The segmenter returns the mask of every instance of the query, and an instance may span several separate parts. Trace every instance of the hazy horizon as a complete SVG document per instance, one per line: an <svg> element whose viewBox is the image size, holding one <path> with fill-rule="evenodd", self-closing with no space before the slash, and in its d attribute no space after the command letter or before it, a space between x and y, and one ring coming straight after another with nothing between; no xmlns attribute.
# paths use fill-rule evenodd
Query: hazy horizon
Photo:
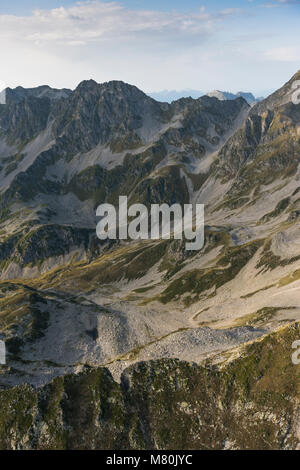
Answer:
<svg viewBox="0 0 300 470"><path fill-rule="evenodd" d="M81 2L52 0L17 0L13 2L2 0L0 7L0 36L2 43L0 55L3 66L0 81L13 88L19 85L27 88L45 84L57 88L75 88L82 80L91 78L101 83L112 80L120 80L135 85L149 94L167 90L202 90L206 92L216 89L233 92L237 90L250 92L257 96L264 96L284 84L300 67L300 37L299 26L300 0L208 0L166 1L162 4L156 0L124 0L110 1L86 0Z"/></svg>
<svg viewBox="0 0 300 470"><path fill-rule="evenodd" d="M240 92L248 93L252 93L255 98L265 98L277 90L275 89L263 90L261 94L257 94L250 90L240 88L236 90L218 88L205 90L198 90L189 88L177 89L172 89L150 90L151 91L143 90L139 87L145 94L146 94L155 98L155 96L163 95L172 94L184 97L190 96L194 98L198 96L202 96L213 91L219 91L227 93L237 94ZM23 88L32 88L44 86L48 86L52 88L56 88L47 83L43 83L29 87L24 86L21 84L11 87L4 83L0 81L0 95L7 87L12 89L20 87ZM66 86L61 87L60 89L69 89L73 91L77 88L82 81L73 88ZM134 83L128 85L136 86ZM90 80L87 78L83 80ZM104 82L97 82L100 83L106 83Z"/></svg>

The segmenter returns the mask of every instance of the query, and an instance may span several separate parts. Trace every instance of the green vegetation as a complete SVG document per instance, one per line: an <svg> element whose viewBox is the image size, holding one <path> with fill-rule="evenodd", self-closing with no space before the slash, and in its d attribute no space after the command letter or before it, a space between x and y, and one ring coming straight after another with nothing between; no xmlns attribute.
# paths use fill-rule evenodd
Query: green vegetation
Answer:
<svg viewBox="0 0 300 470"><path fill-rule="evenodd" d="M294 323L241 349L239 358L223 363L219 369L207 362L206 367L171 359L165 359L140 363L132 366L123 373L121 384L116 383L106 369L86 367L80 374L58 377L49 384L39 389L35 389L26 385L0 391L1 402L6 404L0 410L0 449L7 449L167 449L223 449L227 447L234 449L295 449L298 443L297 432L300 391L300 381L299 368L291 363L291 344L300 337L300 323Z"/></svg>
<svg viewBox="0 0 300 470"><path fill-rule="evenodd" d="M297 270L290 274L285 277L279 281L279 287L282 287L294 282L300 280L300 269L297 269Z"/></svg>
<svg viewBox="0 0 300 470"><path fill-rule="evenodd" d="M273 318L280 309L277 307L264 307L257 311L257 312L245 315L239 318L235 321L234 326L238 327L239 326L261 326L263 325Z"/></svg>

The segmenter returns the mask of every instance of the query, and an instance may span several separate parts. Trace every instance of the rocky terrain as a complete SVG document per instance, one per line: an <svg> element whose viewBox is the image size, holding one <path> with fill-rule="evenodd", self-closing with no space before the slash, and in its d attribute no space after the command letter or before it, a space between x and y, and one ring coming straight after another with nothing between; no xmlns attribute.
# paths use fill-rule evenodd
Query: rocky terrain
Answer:
<svg viewBox="0 0 300 470"><path fill-rule="evenodd" d="M49 384L37 389L24 385L0 392L1 402L6 404L0 409L0 445L2 449L166 449L265 449L299 449L300 430L299 425L299 372L291 362L289 343L299 336L299 323L284 328L262 340L234 353L238 358L228 357L218 370L209 362L205 363L205 367L172 359L142 362L123 371L120 383L115 382L107 369L86 367L79 373L56 378Z"/></svg>
<svg viewBox="0 0 300 470"><path fill-rule="evenodd" d="M299 339L300 240L299 236L300 206L300 105L292 102L293 84L300 76L299 71L286 85L265 100L250 107L242 97L232 100L220 100L215 97L183 98L170 104L157 102L136 88L121 82L98 84L92 80L83 82L73 91L44 88L6 90L6 104L0 105L0 338L6 342L8 364L1 366L0 448L44 448L297 448L299 444L299 367L291 363L292 341ZM119 195L127 195L130 203L205 203L205 246L200 252L186 251L184 241L170 240L100 242L96 236L96 207L103 202L117 204ZM174 421L170 429L164 425Z"/></svg>

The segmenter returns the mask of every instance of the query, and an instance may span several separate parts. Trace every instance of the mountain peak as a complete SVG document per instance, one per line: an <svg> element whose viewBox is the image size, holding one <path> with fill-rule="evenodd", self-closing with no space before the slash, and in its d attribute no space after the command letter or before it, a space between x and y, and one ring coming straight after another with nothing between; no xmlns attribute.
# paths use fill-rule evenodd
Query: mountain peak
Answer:
<svg viewBox="0 0 300 470"><path fill-rule="evenodd" d="M293 94L295 93L296 89L294 85L296 81L300 80L300 70L298 70L287 83L284 84L280 89L276 91L264 100L254 106L252 110L252 114L261 114L269 110L273 111L272 110L290 102L292 102Z"/></svg>
<svg viewBox="0 0 300 470"><path fill-rule="evenodd" d="M48 85L42 85L37 87L29 88L25 88L21 86L14 88L7 88L1 93L5 93L6 102L19 103L27 98L48 98L52 101L67 97L73 92L69 89L58 89L52 88Z"/></svg>
<svg viewBox="0 0 300 470"><path fill-rule="evenodd" d="M222 101L225 100L229 100L237 98L235 97L237 96L229 92L217 90L210 91L212 92L207 93L207 96L217 98Z"/></svg>
<svg viewBox="0 0 300 470"><path fill-rule="evenodd" d="M245 99L249 105L252 105L256 100L256 99L252 93L240 91L235 94L230 92L217 90L214 90L208 93L207 92L207 96L212 97L214 97L222 101L229 100L233 100L237 99L241 97Z"/></svg>
<svg viewBox="0 0 300 470"><path fill-rule="evenodd" d="M92 79L88 79L90 80L85 80L79 83L79 84L75 90L75 91L82 90L88 90L99 89L116 92L123 92L127 90L136 90L134 91L145 94L135 86L119 80L113 80L105 82L99 83Z"/></svg>
<svg viewBox="0 0 300 470"><path fill-rule="evenodd" d="M300 80L300 68L294 75L291 80Z"/></svg>
<svg viewBox="0 0 300 470"><path fill-rule="evenodd" d="M89 80L84 80L79 83L75 90L75 92L79 90L92 89L99 86L99 85L96 81L92 79L87 79Z"/></svg>

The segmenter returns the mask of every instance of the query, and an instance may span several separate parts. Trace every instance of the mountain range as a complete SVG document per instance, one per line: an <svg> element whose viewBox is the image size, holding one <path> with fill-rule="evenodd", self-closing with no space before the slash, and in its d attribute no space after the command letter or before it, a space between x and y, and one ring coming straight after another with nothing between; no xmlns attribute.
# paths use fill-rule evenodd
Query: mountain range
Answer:
<svg viewBox="0 0 300 470"><path fill-rule="evenodd" d="M188 96L168 103L155 100L137 88L120 81L99 84L92 80L82 81L74 91L47 87L6 89L6 103L0 105L0 338L6 342L8 364L0 366L0 398L10 405L0 410L0 449L100 448L119 449L245 449L299 449L300 384L298 367L291 363L292 343L299 338L300 238L300 105L293 103L293 83L300 78L300 70L281 88L266 99L249 105L252 97L239 92L238 97L215 93L194 99ZM186 251L182 240L99 241L96 235L96 207L103 202L117 204L119 195L127 195L130 203L205 204L205 246L200 252Z"/></svg>
<svg viewBox="0 0 300 470"><path fill-rule="evenodd" d="M217 98L221 100L231 100L235 99L239 97L243 97L250 105L259 101L263 100L263 97L256 98L252 93L241 92L237 92L236 94L228 92L216 90L206 93L202 91L190 89L178 91L176 90L165 90L158 92L153 92L148 95L156 100L162 102L170 102L175 101L181 98L186 98L190 97L196 99L200 97L205 95Z"/></svg>

